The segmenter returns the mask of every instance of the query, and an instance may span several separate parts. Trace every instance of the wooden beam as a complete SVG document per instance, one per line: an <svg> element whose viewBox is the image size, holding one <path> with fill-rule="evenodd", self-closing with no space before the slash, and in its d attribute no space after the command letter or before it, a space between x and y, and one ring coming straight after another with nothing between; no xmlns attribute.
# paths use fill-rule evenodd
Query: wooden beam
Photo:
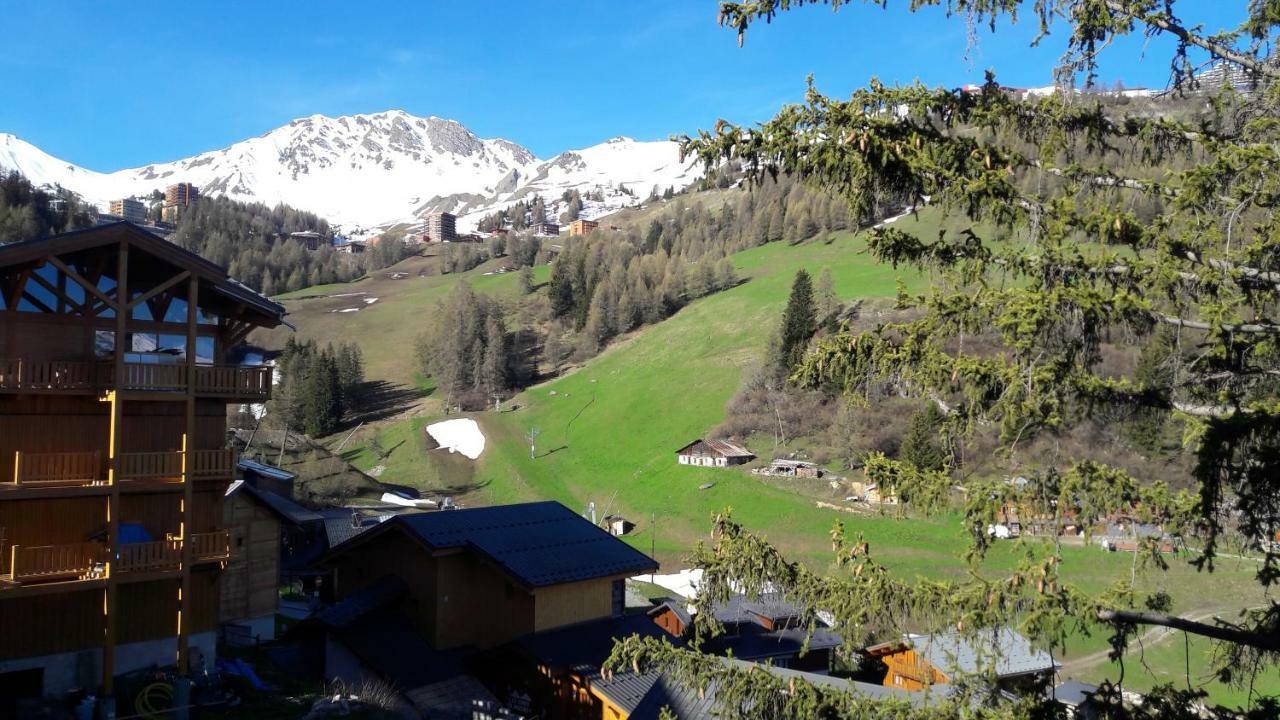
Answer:
<svg viewBox="0 0 1280 720"><path fill-rule="evenodd" d="M194 443L196 399L195 392L197 329L198 279L190 275L188 287L187 312L186 355L187 379L183 444L183 455L182 556L178 617L177 656L178 673L185 676L189 671L189 627L191 623L191 569L194 558L191 543L193 532L194 477L191 457L195 449Z"/></svg>
<svg viewBox="0 0 1280 720"><path fill-rule="evenodd" d="M142 295L127 302L126 308L131 311L138 305L168 290L183 281L188 279L191 275L190 271L185 271L173 277Z"/></svg>
<svg viewBox="0 0 1280 720"><path fill-rule="evenodd" d="M123 416L123 400L121 390L125 384L126 377L125 356L128 313L117 311L114 350L114 388L111 392L111 410L109 430L109 477L110 493L108 497L108 546L110 557L104 602L105 622L105 634L103 650L103 680L104 696L111 697L114 692L115 654L118 608L118 569L115 561L119 551L120 489L119 464L122 444ZM117 256L117 292L121 298L128 298L128 264L129 244L121 241ZM92 291L102 296L95 286ZM79 275L67 274L75 280Z"/></svg>
<svg viewBox="0 0 1280 720"><path fill-rule="evenodd" d="M59 310L55 314L63 314L61 309L67 305L77 310L81 309L79 304L65 294L65 283L66 275L59 274L59 282L64 288L58 288L38 274L34 273L30 276L30 280L34 280L57 298Z"/></svg>
<svg viewBox="0 0 1280 720"><path fill-rule="evenodd" d="M47 260L79 285L96 296L110 307L119 310L119 303L100 290L96 285L90 282L55 256L49 256ZM127 279L127 266L118 270L116 294L119 298L126 298L128 293L122 292L125 286L121 279ZM127 251L122 253L126 258L123 262L127 262ZM123 243L121 247L128 247Z"/></svg>
<svg viewBox="0 0 1280 720"><path fill-rule="evenodd" d="M34 296L26 293L24 293L24 297L21 298L34 305L43 313L51 315L57 315L56 311Z"/></svg>

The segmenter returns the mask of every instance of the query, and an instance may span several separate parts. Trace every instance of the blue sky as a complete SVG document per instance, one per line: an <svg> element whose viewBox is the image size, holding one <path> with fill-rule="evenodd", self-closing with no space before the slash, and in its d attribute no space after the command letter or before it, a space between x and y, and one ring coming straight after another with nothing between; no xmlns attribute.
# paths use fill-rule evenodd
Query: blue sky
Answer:
<svg viewBox="0 0 1280 720"><path fill-rule="evenodd" d="M766 120L784 103L800 101L809 72L826 94L844 95L874 76L889 83L914 81L950 87L981 80L984 69L994 68L1005 85L1047 85L1063 41L1052 37L1039 48L1028 47L1036 29L1029 21L991 33L979 28L977 47L970 49L965 23L932 10L911 15L901 0L884 10L854 4L834 14L826 7L806 8L751 30L740 50L733 32L715 25L716 0L591 0L314 2L241 1L129 2L0 0L0 132L10 132L67 161L104 171L174 159L225 146L312 113L334 115L397 109L457 119L483 137L503 137L525 145L542 158L621 134L651 140L712 125L721 117L738 123ZM1168 42L1134 39L1110 49L1103 76L1133 86L1163 86L1168 78ZM1241 19L1244 0L1183 0L1184 14L1212 31L1232 26Z"/></svg>

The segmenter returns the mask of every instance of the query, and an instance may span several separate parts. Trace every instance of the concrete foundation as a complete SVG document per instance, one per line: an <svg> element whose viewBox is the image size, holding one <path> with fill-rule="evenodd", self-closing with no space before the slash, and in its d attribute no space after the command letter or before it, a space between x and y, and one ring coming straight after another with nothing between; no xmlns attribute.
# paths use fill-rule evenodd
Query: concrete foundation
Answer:
<svg viewBox="0 0 1280 720"><path fill-rule="evenodd" d="M82 688L93 694L102 682L102 648L94 648L85 650L10 660L0 660L0 673L43 667L43 694L58 697L73 689ZM173 665L176 661L176 638L164 638L157 640L118 645L116 649L116 674L124 674L149 667ZM191 655L191 672L196 673L203 667L212 669L216 658L217 633L211 631L189 636Z"/></svg>

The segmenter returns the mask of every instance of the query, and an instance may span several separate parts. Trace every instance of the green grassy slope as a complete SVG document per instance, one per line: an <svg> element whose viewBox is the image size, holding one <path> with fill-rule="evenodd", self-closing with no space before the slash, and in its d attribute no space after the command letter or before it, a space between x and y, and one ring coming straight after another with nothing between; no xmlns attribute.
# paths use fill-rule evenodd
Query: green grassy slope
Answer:
<svg viewBox="0 0 1280 720"><path fill-rule="evenodd" d="M785 303L793 273L802 266L814 274L830 267L838 293L845 299L893 296L899 276L917 290L928 281L877 264L864 254L862 238L843 234L830 244L768 245L740 253L733 258L746 283L692 303L668 320L624 338L571 374L520 393L503 413L475 413L489 444L477 463L431 449L421 429L436 416L428 405L420 415L376 428L382 446L394 449L381 479L460 497L464 505L550 498L582 511L592 501L600 513L619 512L638 524L628 541L647 552L653 546L666 568L673 569L708 528L711 514L731 507L736 518L762 532L792 556L819 568L829 568L829 531L837 520L868 539L876 557L906 577L955 577L967 571L959 556L967 541L954 515L915 521L875 515L851 515L817 507L817 500L839 501L841 493L798 492L784 484L737 471L677 466L674 451L724 419L724 409L746 369L758 362ZM304 333L347 339L378 338L364 345L370 376L412 382L411 343L419 331L416 320L461 276L398 279L372 278L338 292L367 291L381 300L356 314L328 314L333 298L289 302ZM1237 607L1258 601L1250 562L1225 560L1211 578L1174 561L1174 569L1144 582L1172 593L1177 612ZM1071 581L1093 590L1129 573L1129 557L1088 548L1065 549L1065 572ZM1145 687L1182 667L1181 657L1167 652L1152 676L1131 661L1125 678L1132 687ZM484 266L465 275L480 291L515 293L515 275L484 276ZM988 567L994 571L1012 566L1019 549L1006 544L995 551ZM1073 657L1102 649L1103 638L1079 638L1070 649ZM937 229L931 217L903 220L904 227L931 237ZM1090 678L1117 675L1100 660L1075 674ZM360 437L349 448L355 463L365 469L376 462L359 448ZM532 427L540 428L535 459L530 459L525 434ZM1237 700L1239 696L1214 684L1214 698Z"/></svg>

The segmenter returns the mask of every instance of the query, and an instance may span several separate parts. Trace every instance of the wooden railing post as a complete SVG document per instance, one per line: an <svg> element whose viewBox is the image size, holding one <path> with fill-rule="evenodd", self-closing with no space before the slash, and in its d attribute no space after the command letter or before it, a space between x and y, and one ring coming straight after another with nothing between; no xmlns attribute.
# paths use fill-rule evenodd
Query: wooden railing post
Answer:
<svg viewBox="0 0 1280 720"><path fill-rule="evenodd" d="M20 487L22 483L22 474L21 470L22 464L22 455L21 451L15 451L14 470L14 485Z"/></svg>

